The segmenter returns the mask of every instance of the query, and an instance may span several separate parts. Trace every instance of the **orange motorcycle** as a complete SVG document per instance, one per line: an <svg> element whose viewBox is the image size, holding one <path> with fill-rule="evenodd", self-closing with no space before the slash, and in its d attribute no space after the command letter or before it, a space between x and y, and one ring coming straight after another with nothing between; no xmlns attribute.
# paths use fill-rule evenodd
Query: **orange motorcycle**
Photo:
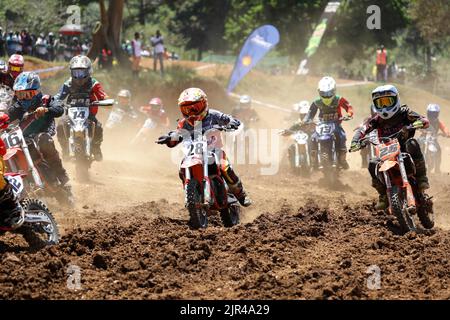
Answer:
<svg viewBox="0 0 450 320"><path fill-rule="evenodd" d="M418 190L415 176L416 170L413 160L410 154L402 151L398 138L402 131L388 137L380 137L379 142L373 139L369 136L360 140L361 149L369 144L375 145L375 157L377 161L376 172L377 177L386 187L387 196L389 203L388 212L396 217L400 225L402 232L416 231L416 225L413 216L417 215L423 227L431 230L434 226L434 218L432 198L426 194ZM405 130L412 130L413 126L407 126ZM358 151L356 150L349 150L352 152Z"/></svg>

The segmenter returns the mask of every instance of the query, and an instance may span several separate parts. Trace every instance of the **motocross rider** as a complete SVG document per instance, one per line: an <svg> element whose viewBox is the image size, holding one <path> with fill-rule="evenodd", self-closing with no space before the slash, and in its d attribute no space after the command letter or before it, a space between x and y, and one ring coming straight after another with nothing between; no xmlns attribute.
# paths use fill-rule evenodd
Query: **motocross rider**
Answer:
<svg viewBox="0 0 450 320"><path fill-rule="evenodd" d="M367 168L368 164L368 158L370 151L370 149L368 148L362 148L360 152L361 158L362 159L361 166L363 169ZM365 124L369 119L375 115L376 111L375 107L372 103L370 107L371 112L371 116L365 119L361 125L357 128L356 127L355 132L359 128L365 125Z"/></svg>
<svg viewBox="0 0 450 320"><path fill-rule="evenodd" d="M47 163L59 181L61 189L65 191L67 204L72 206L73 202L71 188L68 175L62 164L59 154L55 147L53 137L56 132L54 119L62 116L64 112L61 102L54 97L47 95L43 95L41 91L41 85L39 76L35 73L31 72L23 72L16 80L13 87L15 96L15 101L8 109L8 113L11 121L19 119L25 127L23 130L24 137L33 139L39 150L30 149L32 156L37 157L35 152L39 152ZM24 118L25 114L34 112L34 120L28 124L29 118ZM55 185L58 182L54 181Z"/></svg>
<svg viewBox="0 0 450 320"><path fill-rule="evenodd" d="M13 191L13 187L5 178L5 165L3 160L3 156L5 155L7 150L5 145L2 139L0 139L0 231L7 231L12 230L18 228L22 224L24 217L24 211L20 205L18 200ZM0 113L0 130L8 128L9 116L5 113Z"/></svg>
<svg viewBox="0 0 450 320"><path fill-rule="evenodd" d="M415 164L416 170L416 177L418 185L418 190L422 192L429 188L429 185L424 157L417 141L413 138L415 134L415 129L424 128L428 128L429 124L428 119L409 109L407 105L401 105L399 94L397 88L392 85L387 85L376 88L372 93L372 100L376 109L375 115L368 120L363 126L358 129L353 137L350 150L355 151L359 150L362 146L360 140L374 130L378 130L379 137L387 137L401 131L402 133L399 139L402 151L410 154ZM379 194L379 200L376 206L376 210L385 210L388 205L388 200L386 194L386 186L380 182L376 175L376 167L379 160L374 159L369 162L369 171L372 177L372 186L376 189ZM412 129L408 130L406 127L412 125Z"/></svg>
<svg viewBox="0 0 450 320"><path fill-rule="evenodd" d="M286 130L284 130L280 133L284 136L289 136L293 132L301 130L308 134L310 138L314 132L314 126L309 125L305 125L303 121L308 114L310 109L310 104L307 100L303 100L293 105L293 111L290 117L291 120L294 117L298 117L298 120ZM288 149L288 155L291 162L295 156L295 145L291 145ZM311 149L311 142L309 139L308 144L309 151ZM317 159L315 159L315 163L317 164ZM317 151L315 155L317 158ZM310 156L311 158L311 153Z"/></svg>
<svg viewBox="0 0 450 320"><path fill-rule="evenodd" d="M436 104L429 104L427 107L427 117L430 123L429 130L432 130L433 136L437 136L441 130L444 137L450 138L450 131L443 122L439 119L440 111L440 106ZM441 161L442 151L438 140L436 140L437 154L437 158L435 170L436 173L441 173L440 167ZM423 144L423 139L419 138L418 140L420 144Z"/></svg>
<svg viewBox="0 0 450 320"><path fill-rule="evenodd" d="M8 66L6 72L0 72L0 85L4 85L8 87L12 90L13 88L14 83L17 77L23 72L24 68L24 59L22 55L17 54L13 54L9 59L8 62Z"/></svg>
<svg viewBox="0 0 450 320"><path fill-rule="evenodd" d="M177 130L169 132L168 134L159 138L157 144L165 144L169 147L172 148L179 144L183 139L182 133L187 132L192 136L194 134L194 126L201 122L202 127L202 131L212 130L215 125L226 126L236 129L241 125L240 121L219 111L209 108L206 94L201 89L195 88L189 88L182 92L178 100L178 105L183 116L183 119L179 120ZM234 171L225 153L222 150L222 160L220 168L230 190L236 197L242 206L247 207L251 205L252 201L245 191L241 181ZM180 177L184 183L184 172L180 170Z"/></svg>
<svg viewBox="0 0 450 320"><path fill-rule="evenodd" d="M132 141L133 144L139 141L143 141L147 140L152 130L158 127L161 127L165 129L169 129L170 122L168 117L164 109L163 103L161 99L157 97L150 99L149 105L140 107L140 111L145 114L147 118L135 137Z"/></svg>
<svg viewBox="0 0 450 320"><path fill-rule="evenodd" d="M232 109L232 117L238 118L243 122L246 124L253 122L259 121L259 117L256 111L252 106L252 98L248 95L242 95L240 98L239 105Z"/></svg>
<svg viewBox="0 0 450 320"><path fill-rule="evenodd" d="M150 100L147 106L141 106L140 111L146 114L147 118L147 119L151 119L151 120L156 122L159 126L161 126L165 128L169 128L170 122L161 99L157 97L155 97ZM145 128L148 121L148 120L143 124Z"/></svg>
<svg viewBox="0 0 450 320"><path fill-rule="evenodd" d="M104 91L101 84L92 76L93 71L91 60L85 56L79 55L72 58L69 64L71 73L71 78L66 81L55 96L57 100L66 101L66 105L74 105L81 104L84 106L93 102L107 99L107 95ZM102 161L103 157L101 150L101 144L103 140L103 127L96 117L98 110L98 106L90 106L90 111L89 120L91 120L91 125L95 123L95 134L92 143L92 152L96 161ZM64 116L57 126L57 132L58 140L62 148L63 154L63 158L67 160L69 151L68 140L70 126L68 117Z"/></svg>
<svg viewBox="0 0 450 320"><path fill-rule="evenodd" d="M343 97L336 95L336 82L332 77L326 76L319 81L318 87L319 97L311 105L308 113L304 120L307 123L312 121L319 110L319 121L336 121L336 131L335 135L336 141L336 146L338 158L338 164L341 168L346 170L349 169L349 165L346 159L346 133L340 124L343 110L345 110L351 119L353 116L353 109L349 102ZM311 137L311 162L314 169L318 169L318 135L315 131Z"/></svg>
<svg viewBox="0 0 450 320"><path fill-rule="evenodd" d="M125 112L125 122L130 123L136 123L139 117L133 106L131 104L131 93L129 90L123 89L121 90L120 90L117 96L117 107Z"/></svg>

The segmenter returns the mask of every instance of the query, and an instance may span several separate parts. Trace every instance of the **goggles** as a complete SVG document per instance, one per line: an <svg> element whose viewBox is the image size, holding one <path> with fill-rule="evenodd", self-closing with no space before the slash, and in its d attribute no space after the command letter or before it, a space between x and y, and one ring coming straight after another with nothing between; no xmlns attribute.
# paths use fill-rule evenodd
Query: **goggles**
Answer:
<svg viewBox="0 0 450 320"><path fill-rule="evenodd" d="M180 106L180 109L183 115L188 116L193 116L198 115L204 110L205 106L204 102L200 101L202 102L193 102L190 104L185 104Z"/></svg>
<svg viewBox="0 0 450 320"><path fill-rule="evenodd" d="M19 66L14 66L12 65L9 67L10 71L15 72L21 72L23 71L23 67Z"/></svg>
<svg viewBox="0 0 450 320"><path fill-rule="evenodd" d="M16 96L18 100L32 100L38 93L39 95L39 90L24 90L22 91L15 91L15 96Z"/></svg>
<svg viewBox="0 0 450 320"><path fill-rule="evenodd" d="M89 74L88 70L86 69L73 69L72 71L71 69L71 74L74 79L82 79L86 78Z"/></svg>
<svg viewBox="0 0 450 320"><path fill-rule="evenodd" d="M335 94L334 90L329 90L331 91L321 91L319 92L320 96L320 97L325 98L332 98L336 95Z"/></svg>
<svg viewBox="0 0 450 320"><path fill-rule="evenodd" d="M381 97L377 98L374 100L374 104L377 109L389 108L394 106L396 103L396 98L391 96L384 96L386 97Z"/></svg>

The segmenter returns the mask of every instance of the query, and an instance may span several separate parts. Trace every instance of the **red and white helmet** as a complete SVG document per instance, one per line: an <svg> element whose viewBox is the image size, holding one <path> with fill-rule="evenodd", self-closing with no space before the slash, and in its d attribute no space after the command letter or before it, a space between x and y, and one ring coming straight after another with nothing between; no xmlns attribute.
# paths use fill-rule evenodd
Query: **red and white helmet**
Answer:
<svg viewBox="0 0 450 320"><path fill-rule="evenodd" d="M22 55L18 54L14 54L9 58L8 63L8 70L9 72L13 77L15 79L23 72L24 68L24 59Z"/></svg>
<svg viewBox="0 0 450 320"><path fill-rule="evenodd" d="M157 97L153 98L149 101L149 106L153 107L157 107L158 109L162 109L163 107L163 103L161 99Z"/></svg>
<svg viewBox="0 0 450 320"><path fill-rule="evenodd" d="M187 119L189 123L193 124L197 121L201 121L205 118L208 113L208 105L207 96L204 91L198 88L190 88L183 91L180 96L178 100L178 105L183 116Z"/></svg>

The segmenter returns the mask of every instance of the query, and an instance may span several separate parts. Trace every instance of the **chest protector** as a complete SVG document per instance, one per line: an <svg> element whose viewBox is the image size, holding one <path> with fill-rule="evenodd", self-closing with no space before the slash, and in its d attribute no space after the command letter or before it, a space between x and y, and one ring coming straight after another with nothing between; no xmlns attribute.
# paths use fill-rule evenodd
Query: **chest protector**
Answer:
<svg viewBox="0 0 450 320"><path fill-rule="evenodd" d="M89 82L81 87L75 86L70 83L69 82L68 86L69 93L67 97L67 102L68 106L73 107L89 107L90 105L90 97L93 86L93 81L89 81Z"/></svg>
<svg viewBox="0 0 450 320"><path fill-rule="evenodd" d="M321 99L316 100L315 104L316 103L320 111L319 118L323 120L324 121L334 121L339 119L340 115L338 110L340 97L336 95L333 100L331 104L328 106L323 103Z"/></svg>

